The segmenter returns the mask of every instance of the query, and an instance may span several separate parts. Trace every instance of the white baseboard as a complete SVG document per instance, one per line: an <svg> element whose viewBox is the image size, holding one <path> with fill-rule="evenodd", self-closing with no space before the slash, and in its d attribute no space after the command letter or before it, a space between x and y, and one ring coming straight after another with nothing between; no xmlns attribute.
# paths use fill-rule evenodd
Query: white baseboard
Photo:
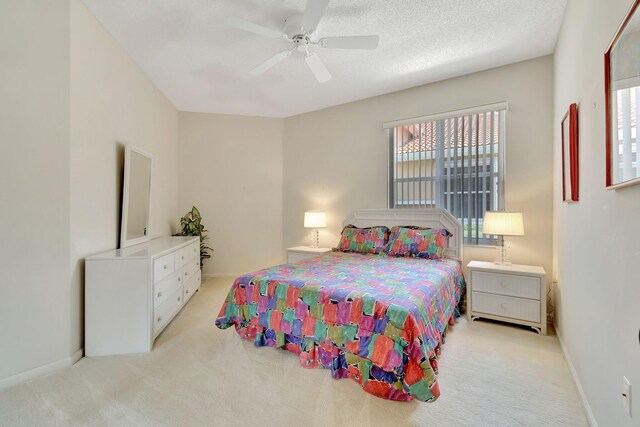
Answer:
<svg viewBox="0 0 640 427"><path fill-rule="evenodd" d="M33 369L19 373L10 377L0 380L0 389L6 388L16 384L22 383L50 373L62 368L70 366L74 364L83 357L84 348L81 348L73 354L67 357Z"/></svg>
<svg viewBox="0 0 640 427"><path fill-rule="evenodd" d="M592 427L598 427L598 425L585 394L576 371L571 360L569 356L563 340L558 328L554 319L554 328L558 337L565 359L569 368L578 392L583 408L585 411L589 425Z"/></svg>

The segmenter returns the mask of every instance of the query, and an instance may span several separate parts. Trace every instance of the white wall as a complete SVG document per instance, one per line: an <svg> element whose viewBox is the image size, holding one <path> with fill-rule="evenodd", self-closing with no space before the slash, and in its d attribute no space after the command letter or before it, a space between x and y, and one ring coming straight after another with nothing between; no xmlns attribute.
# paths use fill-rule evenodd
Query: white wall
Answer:
<svg viewBox="0 0 640 427"><path fill-rule="evenodd" d="M69 236L69 8L68 1L8 0L0 2L0 137L2 152L0 159L0 302L0 380L69 356L70 329Z"/></svg>
<svg viewBox="0 0 640 427"><path fill-rule="evenodd" d="M0 2L0 100L0 137L3 149L0 171L2 237L0 279L0 385L9 384L29 375L73 362L83 342L83 258L87 255L117 247L119 238L123 143L130 142L153 154L154 162L151 214L151 237L170 234L178 218L178 114L175 109L78 0L60 0L52 1L18 0Z"/></svg>
<svg viewBox="0 0 640 427"><path fill-rule="evenodd" d="M214 247L213 258L204 262L204 275L231 275L249 272L283 262L282 239L283 234L282 211L283 195L282 168L283 120L279 119L180 112L180 212L187 212L194 205L199 209L203 217L203 223L209 231L209 246Z"/></svg>
<svg viewBox="0 0 640 427"><path fill-rule="evenodd" d="M508 100L506 156L506 207L510 210L521 210L524 216L526 236L511 238L513 262L543 265L548 272L551 268L552 184L552 56L532 60L301 115L285 119L284 154L284 245L289 246L308 243L308 233L302 226L304 210L323 209L327 211L328 228L321 231L321 246L336 246L342 223L351 210L358 208L384 208L387 204L387 155L386 134L382 127L382 122L494 103ZM464 259L494 260L495 249L466 246Z"/></svg>
<svg viewBox="0 0 640 427"><path fill-rule="evenodd" d="M621 401L622 376L626 375L636 390L640 390L640 346L638 342L638 329L640 325L640 185L615 191L605 189L605 131L603 55L632 1L628 0L569 0L555 54L554 147L554 275L558 282L556 294L558 329L597 423L602 426L640 426L640 392L633 392L633 419L627 416ZM562 204L561 199L560 120L572 102L579 102L579 137L580 201L574 204Z"/></svg>
<svg viewBox="0 0 640 427"><path fill-rule="evenodd" d="M118 247L119 242L124 143L129 142L141 148L153 156L150 216L150 234L152 238L170 234L177 229L178 211L178 112L79 0L71 0L71 98L71 220L72 316L72 341L70 351L82 346L84 263L85 256Z"/></svg>

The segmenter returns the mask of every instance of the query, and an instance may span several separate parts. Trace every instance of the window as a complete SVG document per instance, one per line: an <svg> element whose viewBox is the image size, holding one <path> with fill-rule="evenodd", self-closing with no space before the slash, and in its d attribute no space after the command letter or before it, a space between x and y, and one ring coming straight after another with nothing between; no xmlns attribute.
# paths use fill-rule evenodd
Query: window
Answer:
<svg viewBox="0 0 640 427"><path fill-rule="evenodd" d="M495 237L481 234L484 211L504 209L504 136L506 104L498 104L487 107L384 124L388 130L389 150L389 206L393 208L445 208L460 220L464 228L464 243L469 244L495 244Z"/></svg>
<svg viewBox="0 0 640 427"><path fill-rule="evenodd" d="M638 152L637 135L637 111L640 104L640 86L621 89L613 92L613 98L617 105L617 110L614 110L615 116L612 120L617 121L617 127L613 129L614 134L612 140L613 147L612 158L612 166L611 170L613 182L617 183L634 179L640 176L640 172L637 161Z"/></svg>

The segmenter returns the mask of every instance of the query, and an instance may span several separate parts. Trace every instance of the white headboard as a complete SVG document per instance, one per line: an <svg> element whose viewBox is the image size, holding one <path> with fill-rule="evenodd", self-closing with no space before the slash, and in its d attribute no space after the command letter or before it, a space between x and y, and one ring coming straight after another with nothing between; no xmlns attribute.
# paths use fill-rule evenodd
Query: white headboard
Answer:
<svg viewBox="0 0 640 427"><path fill-rule="evenodd" d="M343 222L343 226L350 224L360 227L367 227L380 225L390 227L396 226L411 225L427 227L436 229L445 228L454 235L449 239L449 245L444 254L448 257L463 260L463 228L461 223L450 213L446 209L432 208L425 208L423 209L365 209L353 211Z"/></svg>

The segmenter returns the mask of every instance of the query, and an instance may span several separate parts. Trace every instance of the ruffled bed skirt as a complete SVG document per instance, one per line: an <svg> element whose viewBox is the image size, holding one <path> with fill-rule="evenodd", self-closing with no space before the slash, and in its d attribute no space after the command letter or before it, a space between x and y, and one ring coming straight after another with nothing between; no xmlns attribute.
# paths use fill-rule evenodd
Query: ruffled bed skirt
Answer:
<svg viewBox="0 0 640 427"><path fill-rule="evenodd" d="M457 309L455 314L449 318L448 326L440 335L440 339L434 349L430 351L428 361L430 368L409 359L408 354L403 354L403 362L398 369L389 372L376 365L370 360L357 355L361 342L355 341L344 345L345 349L338 347L329 340L320 342L276 331L251 323L245 326L235 324L235 329L242 338L253 341L257 347L267 346L286 350L299 356L301 365L306 368L321 368L330 369L333 379L350 378L359 383L366 392L385 399L400 401L411 401L416 396L426 396L424 400L428 402L436 400L441 393L435 376L438 372L437 363L448 327L455 324L454 318L460 316ZM418 388L429 388L422 391Z"/></svg>

